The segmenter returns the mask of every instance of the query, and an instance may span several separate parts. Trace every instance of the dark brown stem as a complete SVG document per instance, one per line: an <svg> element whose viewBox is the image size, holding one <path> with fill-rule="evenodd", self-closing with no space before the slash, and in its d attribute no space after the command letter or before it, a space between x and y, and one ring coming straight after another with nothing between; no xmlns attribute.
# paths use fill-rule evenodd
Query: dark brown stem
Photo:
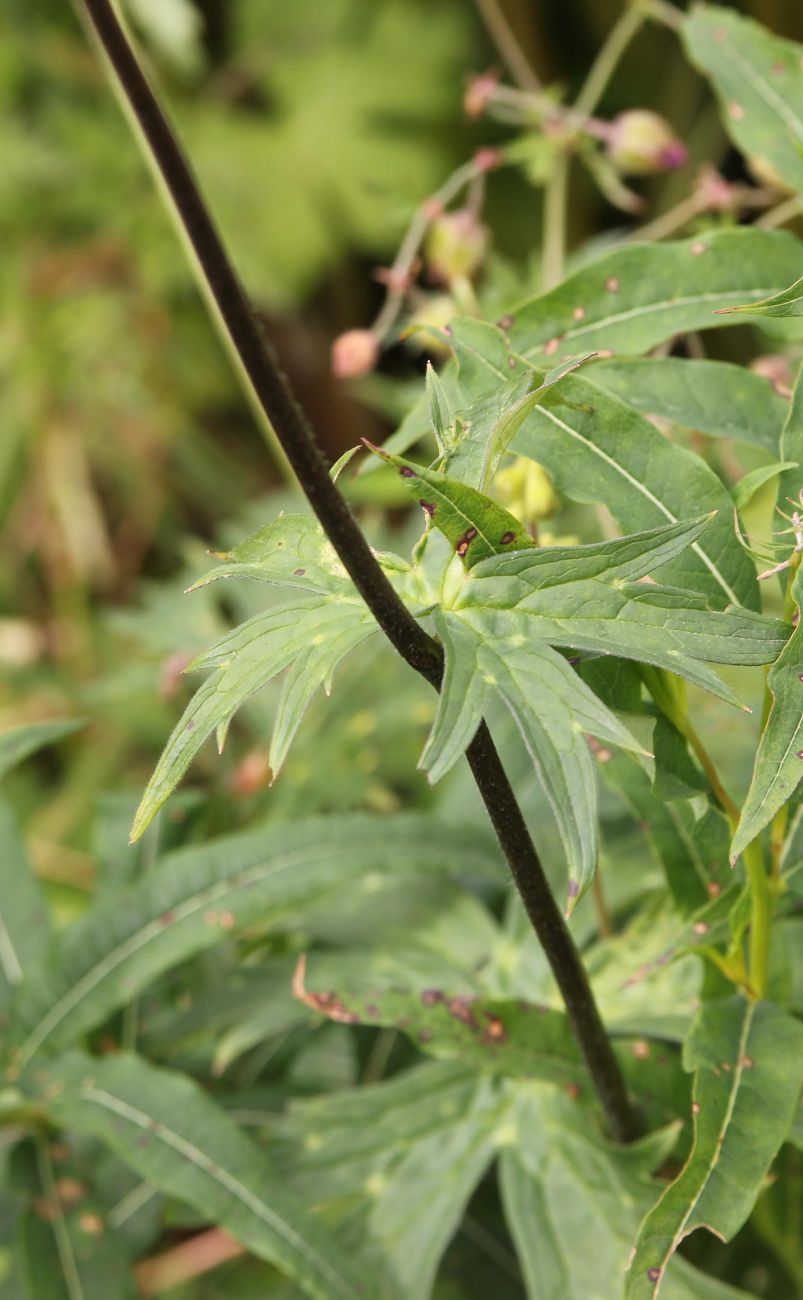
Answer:
<svg viewBox="0 0 803 1300"><path fill-rule="evenodd" d="M273 354L259 332L246 297L183 154L126 38L109 0L82 0L83 6L166 187L238 357L311 506L351 578L391 644L414 669L439 690L443 666L441 647L421 628L392 588L330 476L322 452ZM553 896L515 796L484 722L467 752L470 766L526 909L551 966L614 1138L624 1142L637 1136L640 1128L577 950Z"/></svg>

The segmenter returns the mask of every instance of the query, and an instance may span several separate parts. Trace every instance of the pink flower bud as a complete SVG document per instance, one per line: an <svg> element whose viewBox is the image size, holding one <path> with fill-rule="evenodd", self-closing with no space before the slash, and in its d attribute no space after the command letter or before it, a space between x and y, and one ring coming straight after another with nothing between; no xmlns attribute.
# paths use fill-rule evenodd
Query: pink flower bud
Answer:
<svg viewBox="0 0 803 1300"><path fill-rule="evenodd" d="M618 115L611 124L607 145L610 159L619 172L628 175L644 175L677 169L685 164L688 156L685 145L674 135L669 125L659 114L646 110L631 110Z"/></svg>
<svg viewBox="0 0 803 1300"><path fill-rule="evenodd" d="M333 343L331 354L331 371L336 378L350 378L370 373L376 366L379 355L379 341L372 331L364 329L352 329L338 336Z"/></svg>
<svg viewBox="0 0 803 1300"><path fill-rule="evenodd" d="M489 232L469 209L463 208L443 215L432 223L427 241L426 252L430 273L436 281L447 284L456 279L471 276L478 270L484 259L488 245Z"/></svg>
<svg viewBox="0 0 803 1300"><path fill-rule="evenodd" d="M477 118L483 114L494 94L498 83L498 77L492 73L487 73L482 75L473 77L469 82L464 96L463 107L466 115L471 118Z"/></svg>

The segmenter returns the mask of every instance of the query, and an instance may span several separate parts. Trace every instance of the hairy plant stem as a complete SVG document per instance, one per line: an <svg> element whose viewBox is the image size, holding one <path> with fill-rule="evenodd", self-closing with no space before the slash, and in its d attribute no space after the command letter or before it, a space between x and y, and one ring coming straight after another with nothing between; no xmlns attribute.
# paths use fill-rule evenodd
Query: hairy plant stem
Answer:
<svg viewBox="0 0 803 1300"><path fill-rule="evenodd" d="M111 66L167 188L250 383L273 426L311 506L338 555L383 632L401 656L438 690L444 665L441 648L419 625L392 588L329 474L323 454L275 358L258 331L247 300L185 158L146 79L109 0L82 0L83 8ZM485 723L481 725L467 752L468 761L529 917L549 961L612 1134L617 1141L629 1141L639 1135L640 1122L629 1099L619 1065L592 994L583 963L554 897L512 788Z"/></svg>

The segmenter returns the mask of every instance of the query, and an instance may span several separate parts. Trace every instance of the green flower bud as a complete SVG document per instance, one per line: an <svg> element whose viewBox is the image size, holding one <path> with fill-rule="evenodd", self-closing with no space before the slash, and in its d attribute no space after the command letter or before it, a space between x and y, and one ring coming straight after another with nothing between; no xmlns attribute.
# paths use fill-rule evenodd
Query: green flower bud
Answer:
<svg viewBox="0 0 803 1300"><path fill-rule="evenodd" d="M472 277L480 267L486 255L489 239L489 230L479 222L473 212L464 208L438 216L431 225L426 245L426 256L430 271L436 280L447 284L454 280Z"/></svg>
<svg viewBox="0 0 803 1300"><path fill-rule="evenodd" d="M688 154L685 145L675 136L669 125L659 114L646 110L631 110L621 114L611 123L607 144L609 157L618 171L626 175L646 175L676 169L686 164Z"/></svg>
<svg viewBox="0 0 803 1300"><path fill-rule="evenodd" d="M559 500L547 472L540 464L525 457L517 457L507 466L498 472L494 480L494 494L499 502L516 518L526 526L532 525L553 515L559 507Z"/></svg>

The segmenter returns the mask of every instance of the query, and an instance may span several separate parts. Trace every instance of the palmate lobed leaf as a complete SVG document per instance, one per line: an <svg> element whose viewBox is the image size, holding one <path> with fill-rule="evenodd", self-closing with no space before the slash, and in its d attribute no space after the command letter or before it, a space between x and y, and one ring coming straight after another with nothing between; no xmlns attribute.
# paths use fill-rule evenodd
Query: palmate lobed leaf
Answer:
<svg viewBox="0 0 803 1300"><path fill-rule="evenodd" d="M415 814L381 818L366 814L349 814L274 825L171 854L133 886L99 902L61 936L58 945L29 969L16 994L6 1045L11 1078L27 1068L36 1057L64 1049L133 998L164 971L239 932L246 925L273 923L350 882L356 890L361 880L378 874L474 871L481 875L498 859L491 838Z"/></svg>
<svg viewBox="0 0 803 1300"><path fill-rule="evenodd" d="M327 687L341 659L377 629L372 616L355 592L346 595L308 594L249 619L190 664L190 668L215 670L193 697L173 731L146 788L131 831L132 842L139 838L168 798L209 736L217 730L220 748L232 716L248 698L281 672L286 670L269 757L275 778L311 698L323 682Z"/></svg>
<svg viewBox="0 0 803 1300"><path fill-rule="evenodd" d="M277 1265L318 1300L378 1300L379 1292L363 1278L322 1224L289 1192L267 1163L265 1154L251 1143L232 1120L187 1077L154 1067L135 1055L121 1054L101 1061L75 1051L52 1062L37 1075L37 1091L52 1122L76 1132L98 1137L155 1187L189 1205L209 1221L226 1230L254 1254Z"/></svg>
<svg viewBox="0 0 803 1300"><path fill-rule="evenodd" d="M491 695L497 694L508 707L518 727L557 822L569 864L569 910L594 876L598 852L596 789L593 759L584 733L641 752L641 744L575 673L565 659L548 645L535 642L526 645L500 644L455 615L440 613L434 625L445 651L446 665L436 716L420 763L433 783L446 773L460 757L476 731Z"/></svg>
<svg viewBox="0 0 803 1300"><path fill-rule="evenodd" d="M513 350L509 339L498 327L463 319L453 323L449 340L458 360L460 384L466 403L462 436L446 460L445 469L475 482L495 437L495 423L520 410L511 448L543 465L562 494L575 501L603 503L626 533L695 517L707 511L719 512L704 541L692 544L661 576L674 584L702 592L721 606L731 603L761 608L754 566L742 548L734 544L733 503L723 483L699 456L666 440L642 414L604 388L594 381L594 366L579 376L568 370L559 382L524 397L528 364Z"/></svg>
<svg viewBox="0 0 803 1300"><path fill-rule="evenodd" d="M778 37L759 24L720 6L698 5L684 20L681 30L691 60L711 81L721 105L723 123L734 142L749 156L755 156L771 164L785 183L803 193L803 45Z"/></svg>
<svg viewBox="0 0 803 1300"><path fill-rule="evenodd" d="M771 1163L790 1128L796 1110L803 1067L803 1026L775 1005L737 997L704 1005L683 1049L686 1068L695 1071L693 1110L695 1131L693 1149L680 1175L664 1192L641 1226L625 1284L624 1300L651 1300L658 1295L667 1266L680 1242L698 1227L705 1227L728 1241L749 1217Z"/></svg>

